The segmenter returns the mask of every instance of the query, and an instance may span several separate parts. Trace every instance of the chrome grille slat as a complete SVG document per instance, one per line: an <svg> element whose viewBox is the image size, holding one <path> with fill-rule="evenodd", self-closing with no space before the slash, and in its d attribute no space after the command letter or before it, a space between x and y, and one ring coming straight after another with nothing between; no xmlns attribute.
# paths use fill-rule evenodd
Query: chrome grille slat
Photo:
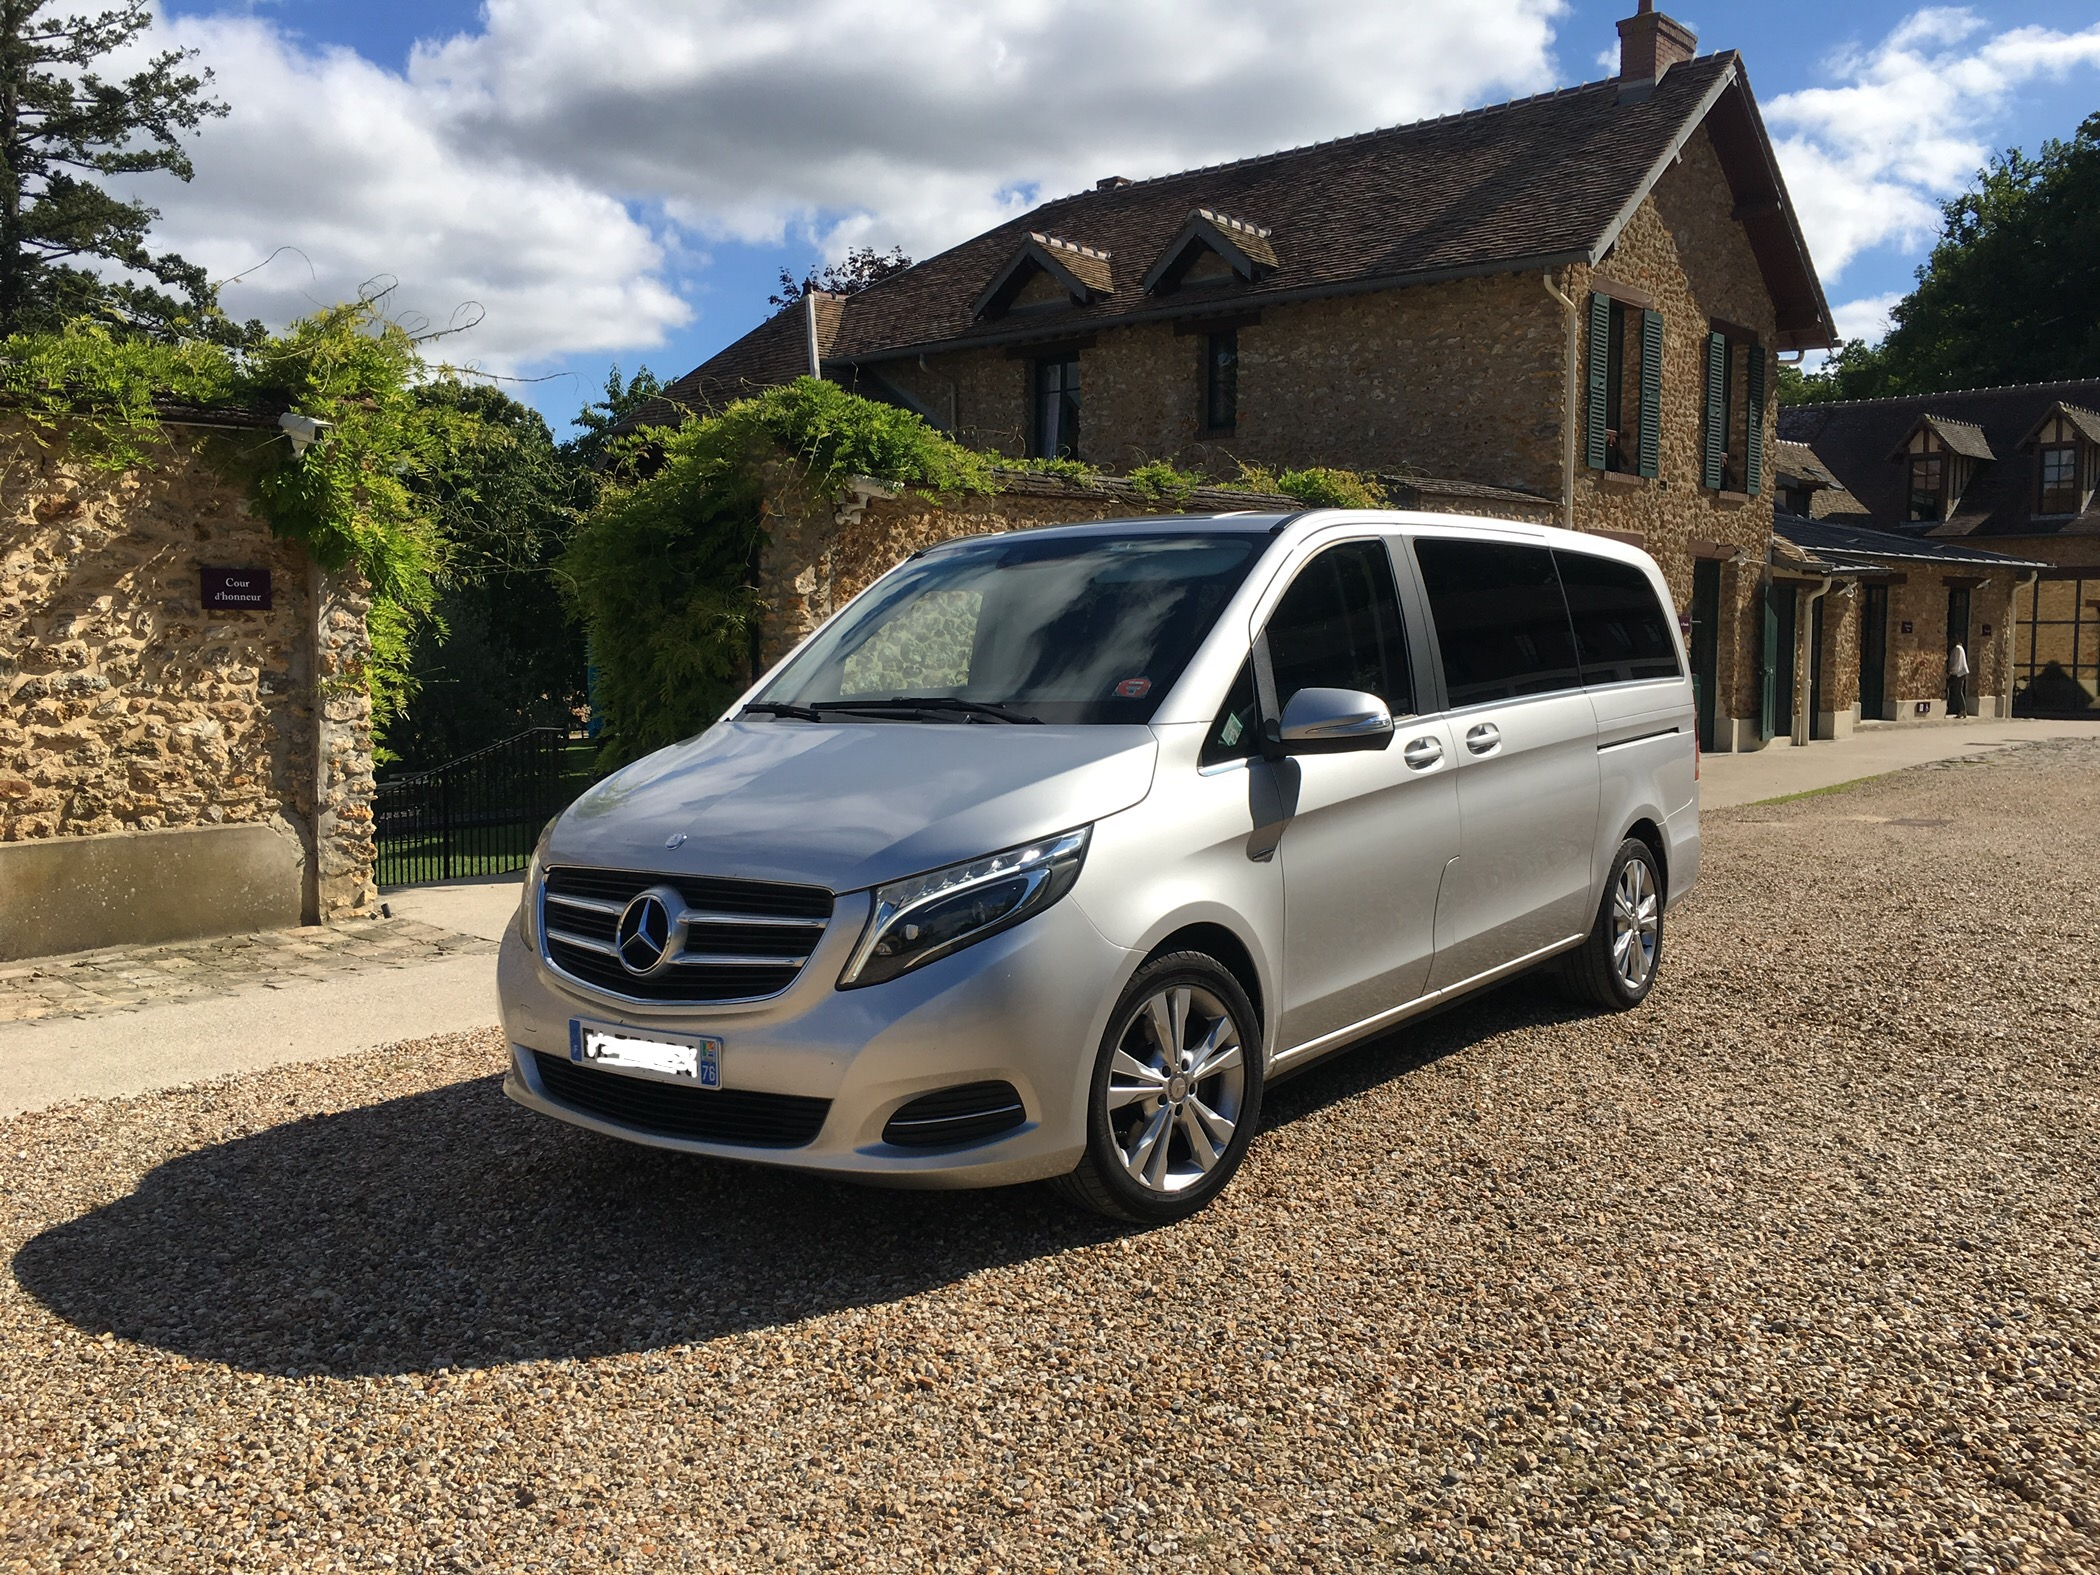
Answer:
<svg viewBox="0 0 2100 1575"><path fill-rule="evenodd" d="M833 907L833 894L820 888L726 878L557 866L547 870L541 890L542 957L558 974L600 995L646 1004L703 1004L764 999L784 992L801 973L827 929ZM668 887L679 893L686 948L659 972L639 977L626 971L615 943L617 922L632 898L652 887Z"/></svg>

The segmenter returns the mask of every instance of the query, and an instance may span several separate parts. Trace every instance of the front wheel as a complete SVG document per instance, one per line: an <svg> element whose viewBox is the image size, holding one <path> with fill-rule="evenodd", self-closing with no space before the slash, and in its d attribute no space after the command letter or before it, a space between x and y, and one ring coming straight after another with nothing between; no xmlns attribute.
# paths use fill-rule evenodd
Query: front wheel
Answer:
<svg viewBox="0 0 2100 1575"><path fill-rule="evenodd" d="M1244 1157L1258 1124L1263 1086L1261 1039L1252 1006L1237 980L1210 956L1184 951L1156 958L1141 968L1119 999L1098 1054L1089 1096L1086 1153L1077 1169L1058 1183L1072 1200L1109 1217L1149 1225L1172 1223L1196 1213L1225 1187Z"/></svg>
<svg viewBox="0 0 2100 1575"><path fill-rule="evenodd" d="M1593 930L1580 946L1566 956L1562 975L1572 994L1585 1003L1610 1011L1624 1011L1640 1005L1652 988L1663 956L1663 888L1656 854L1644 841L1628 838L1617 851Z"/></svg>

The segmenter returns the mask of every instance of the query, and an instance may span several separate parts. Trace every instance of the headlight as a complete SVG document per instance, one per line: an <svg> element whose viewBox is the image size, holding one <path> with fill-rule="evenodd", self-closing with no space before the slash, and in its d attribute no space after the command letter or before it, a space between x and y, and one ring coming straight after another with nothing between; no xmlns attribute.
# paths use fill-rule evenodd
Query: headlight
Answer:
<svg viewBox="0 0 2100 1575"><path fill-rule="evenodd" d="M843 989L885 981L1002 931L1057 901L1076 881L1089 840L1090 826L876 888L874 910L864 934L838 983Z"/></svg>
<svg viewBox="0 0 2100 1575"><path fill-rule="evenodd" d="M539 891L544 874L547 851L558 815L549 821L537 841L531 857L521 897L520 916L523 936L535 948L539 947Z"/></svg>

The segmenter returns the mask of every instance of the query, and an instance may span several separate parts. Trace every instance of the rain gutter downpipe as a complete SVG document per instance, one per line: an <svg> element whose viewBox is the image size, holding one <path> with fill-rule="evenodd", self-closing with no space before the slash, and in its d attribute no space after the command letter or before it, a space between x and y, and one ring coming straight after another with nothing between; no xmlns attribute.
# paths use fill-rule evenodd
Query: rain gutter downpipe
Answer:
<svg viewBox="0 0 2100 1575"><path fill-rule="evenodd" d="M1562 488L1561 497L1561 525L1574 530L1574 492L1576 461L1576 418L1579 374L1578 311L1575 301L1560 289L1553 271L1541 275L1545 292L1564 309L1566 351L1565 356Z"/></svg>
<svg viewBox="0 0 2100 1575"><path fill-rule="evenodd" d="M1794 692L1795 696L1794 716L1791 720L1791 744L1804 748L1811 740L1814 721L1810 674L1812 670L1811 650L1814 626L1813 616L1816 605L1831 589L1835 578L1827 574L1821 577L1820 584L1810 591L1797 619Z"/></svg>

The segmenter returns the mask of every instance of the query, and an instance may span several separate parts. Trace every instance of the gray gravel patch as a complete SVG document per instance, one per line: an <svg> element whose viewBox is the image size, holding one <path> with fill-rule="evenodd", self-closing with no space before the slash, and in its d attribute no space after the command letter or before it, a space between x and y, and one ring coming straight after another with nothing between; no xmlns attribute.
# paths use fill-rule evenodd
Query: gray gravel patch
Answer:
<svg viewBox="0 0 2100 1575"><path fill-rule="evenodd" d="M1586 1018L1527 980L1279 1087L1246 1171L1211 1211L1172 1230L1124 1233L1068 1213L1042 1191L893 1195L638 1151L537 1120L500 1099L498 1039L468 1035L1 1122L0 1559L25 1569L770 1570L2087 1570L2100 1568L2100 1012L2094 994L2100 746L2045 745L1709 818L1705 885L1671 920L1664 981L1638 1014Z"/></svg>

